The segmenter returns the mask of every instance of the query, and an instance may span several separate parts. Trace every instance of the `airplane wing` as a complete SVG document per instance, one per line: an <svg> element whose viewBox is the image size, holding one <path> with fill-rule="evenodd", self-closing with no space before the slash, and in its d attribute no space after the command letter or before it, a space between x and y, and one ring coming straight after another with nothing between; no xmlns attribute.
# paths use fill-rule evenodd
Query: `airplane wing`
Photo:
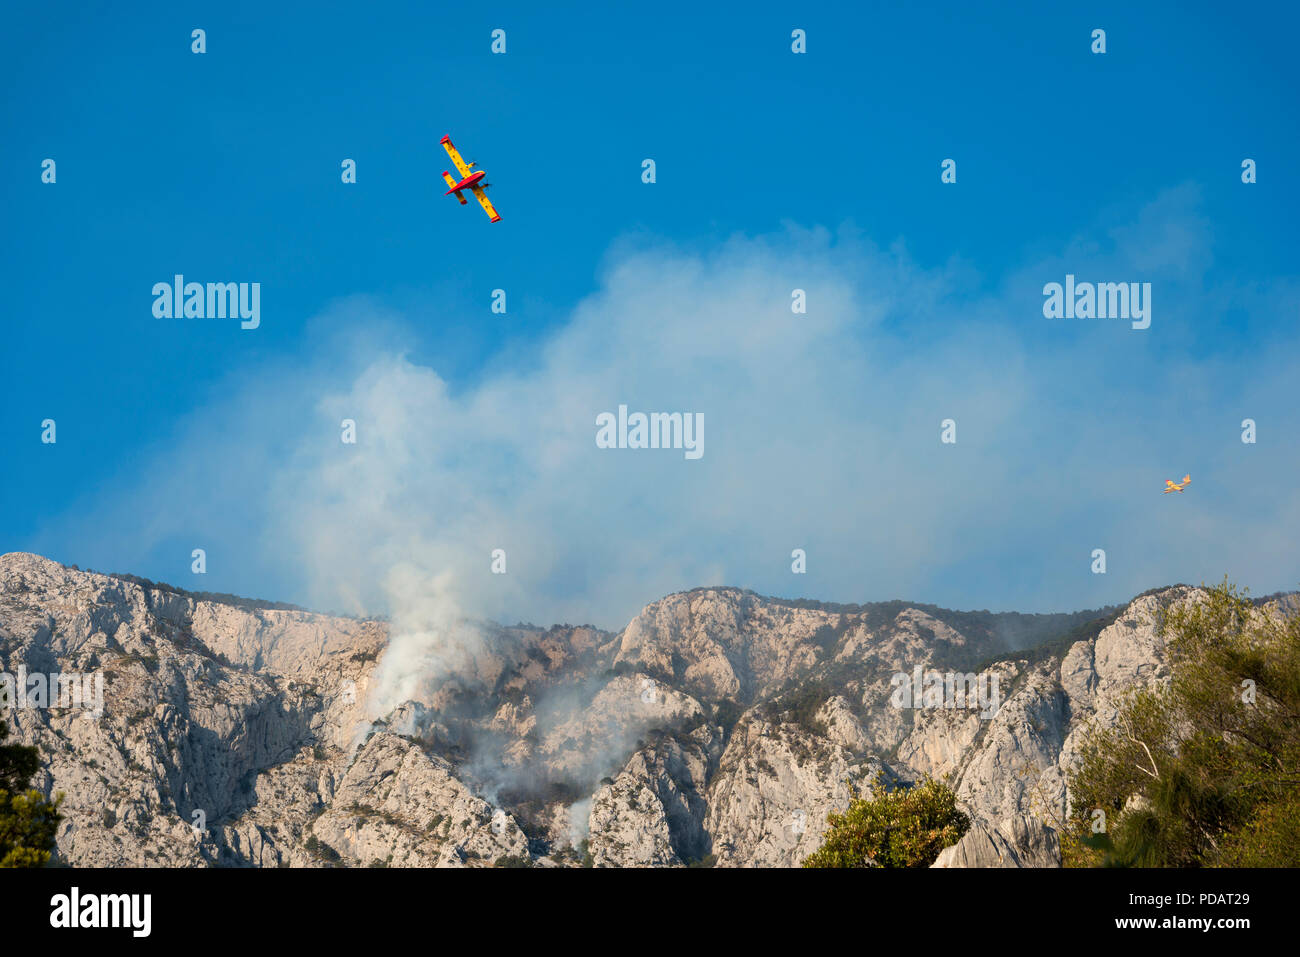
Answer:
<svg viewBox="0 0 1300 957"><path fill-rule="evenodd" d="M459 153L451 142L449 136L444 136L440 141L462 178L470 175L471 169L469 165L465 163Z"/></svg>
<svg viewBox="0 0 1300 957"><path fill-rule="evenodd" d="M1176 487L1176 483L1172 480L1166 479L1166 488Z"/></svg>
<svg viewBox="0 0 1300 957"><path fill-rule="evenodd" d="M449 187L454 187L458 181L447 172L445 170L442 175ZM459 191L454 194L462 205L468 204L463 195L463 191Z"/></svg>
<svg viewBox="0 0 1300 957"><path fill-rule="evenodd" d="M470 189L489 217L491 222L498 222L501 218L493 205L488 198L484 190L478 186L472 186Z"/></svg>

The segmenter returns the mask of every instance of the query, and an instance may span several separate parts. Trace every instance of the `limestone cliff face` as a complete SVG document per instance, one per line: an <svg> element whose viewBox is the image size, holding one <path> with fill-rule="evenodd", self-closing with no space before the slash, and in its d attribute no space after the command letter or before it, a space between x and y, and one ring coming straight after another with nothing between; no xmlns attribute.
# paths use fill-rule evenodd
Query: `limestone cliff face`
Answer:
<svg viewBox="0 0 1300 957"><path fill-rule="evenodd" d="M1008 654L1006 630L1044 642L1101 613L1082 616L995 616L892 603L847 607L767 599L735 588L697 589L651 603L617 636L589 628L484 628L486 652L471 675L449 675L430 697L378 717L366 711L372 680L389 641L386 624L217 600L68 568L31 554L0 555L0 675L103 675L103 711L41 703L0 713L19 741L39 747L44 764L36 786L66 795L57 853L69 864L200 866L479 866L503 863L615 866L796 866L820 844L828 812L846 807L852 795L928 775L947 776L974 822L966 838L944 852L936 866L1054 866L1060 859L1054 830L1068 804L1064 778L1089 721L1114 721L1116 700L1129 688L1168 677L1163 644L1154 623L1160 603L1195 597L1189 588L1145 596L1103 619L1062 652ZM965 674L999 690L995 707L983 709L898 697L900 679L932 672Z"/></svg>
<svg viewBox="0 0 1300 957"><path fill-rule="evenodd" d="M19 740L39 746L45 763L40 787L66 793L59 843L60 855L71 862L101 865L194 864L210 858L213 850L195 837L195 821L205 830L242 817L255 802L259 774L288 762L306 745L332 746L354 718L368 662L383 648L385 635L378 625L286 611L250 611L150 590L117 579L75 571L27 554L0 557L0 661L8 674L103 674L103 714L75 708L14 708L3 716Z"/></svg>

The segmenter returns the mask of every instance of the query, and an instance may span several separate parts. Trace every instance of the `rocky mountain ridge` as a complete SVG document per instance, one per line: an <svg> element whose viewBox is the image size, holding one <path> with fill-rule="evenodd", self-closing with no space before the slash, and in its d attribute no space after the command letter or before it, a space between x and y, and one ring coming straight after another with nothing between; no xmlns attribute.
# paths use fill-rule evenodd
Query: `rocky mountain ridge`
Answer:
<svg viewBox="0 0 1300 957"><path fill-rule="evenodd" d="M821 843L827 812L845 807L853 793L929 774L948 778L974 825L935 866L1056 866L1060 857L1053 828L1067 808L1065 775L1088 721L1113 721L1115 702L1126 689L1168 676L1156 620L1161 604L1196 597L1183 585L1139 597L1124 608L1052 617L959 613L900 601L850 606L772 599L734 588L702 588L653 601L617 635L587 627L482 626L485 653L470 674L445 675L428 698L374 714L373 680L388 643L388 625L257 603L215 600L136 580L70 569L34 555L0 555L0 674L103 674L103 708L21 707L2 710L16 740L41 749L39 788L66 794L57 857L73 865L244 866L575 866L795 866ZM996 702L898 702L900 682L934 672L995 692Z"/></svg>

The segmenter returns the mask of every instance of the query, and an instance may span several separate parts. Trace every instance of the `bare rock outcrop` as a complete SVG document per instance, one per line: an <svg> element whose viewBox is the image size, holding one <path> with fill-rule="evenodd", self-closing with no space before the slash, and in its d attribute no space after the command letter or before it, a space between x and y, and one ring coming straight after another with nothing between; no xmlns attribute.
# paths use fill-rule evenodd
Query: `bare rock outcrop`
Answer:
<svg viewBox="0 0 1300 957"><path fill-rule="evenodd" d="M1128 691L1169 679L1160 613L1172 601L1198 600L1199 590L1179 587L1139 597L1125 608L1058 616L995 615L889 602L846 607L766 598L735 588L700 588L650 603L617 635L586 626L482 626L472 664L379 716L367 709L388 642L387 626L68 568L35 555L0 555L0 676L23 676L23 705L0 708L17 742L37 746L43 763L34 784L48 794L65 793L57 855L67 863L108 866L574 866L797 866L821 844L830 814L856 797L930 776L947 779L973 822L969 834L942 853L936 867L1056 866L1060 859L1056 832L1068 810L1067 776L1091 723L1110 724ZM996 681L997 703L897 698L899 687L933 671L951 685ZM88 703L59 701L60 675L94 678L100 690ZM1045 644L1086 623L1085 637L1066 647ZM45 680L45 692L29 695L27 675Z"/></svg>

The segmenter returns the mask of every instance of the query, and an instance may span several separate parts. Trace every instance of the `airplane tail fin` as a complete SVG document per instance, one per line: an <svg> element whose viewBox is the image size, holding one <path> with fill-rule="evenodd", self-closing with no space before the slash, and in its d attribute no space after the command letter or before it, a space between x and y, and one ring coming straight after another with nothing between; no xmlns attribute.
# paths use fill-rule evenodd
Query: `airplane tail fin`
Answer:
<svg viewBox="0 0 1300 957"><path fill-rule="evenodd" d="M1187 484L1190 483L1190 474L1186 474L1183 480L1183 484Z"/></svg>

